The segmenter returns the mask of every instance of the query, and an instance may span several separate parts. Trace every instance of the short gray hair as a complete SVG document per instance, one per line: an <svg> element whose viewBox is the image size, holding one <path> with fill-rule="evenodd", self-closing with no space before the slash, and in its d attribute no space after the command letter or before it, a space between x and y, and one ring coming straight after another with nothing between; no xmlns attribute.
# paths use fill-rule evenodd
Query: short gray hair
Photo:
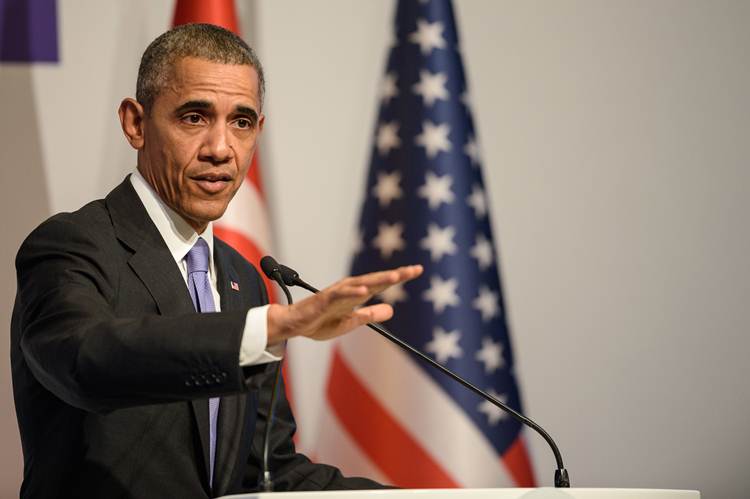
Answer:
<svg viewBox="0 0 750 499"><path fill-rule="evenodd" d="M210 24L186 24L174 28L162 34L149 45L142 56L138 74L136 89L136 98L148 114L158 94L172 75L175 63L184 57L193 57L226 64L248 65L254 68L258 75L259 99L262 108L265 91L265 81L262 66L255 52L238 36L226 29Z"/></svg>

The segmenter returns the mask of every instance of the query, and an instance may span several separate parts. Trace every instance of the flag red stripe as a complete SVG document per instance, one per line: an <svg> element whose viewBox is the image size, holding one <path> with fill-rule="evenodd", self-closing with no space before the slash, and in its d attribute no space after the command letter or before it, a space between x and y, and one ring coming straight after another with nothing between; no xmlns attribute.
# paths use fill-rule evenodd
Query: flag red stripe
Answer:
<svg viewBox="0 0 750 499"><path fill-rule="evenodd" d="M239 34L236 12L234 6L234 0L177 0L173 21L173 26L196 22L212 24L223 27L237 34Z"/></svg>
<svg viewBox="0 0 750 499"><path fill-rule="evenodd" d="M515 482L516 486L521 487L535 487L535 481L531 465L523 438L519 435L503 455L502 460Z"/></svg>
<svg viewBox="0 0 750 499"><path fill-rule="evenodd" d="M394 485L411 488L452 488L460 486L370 393L348 366L339 349L335 347L333 355L327 390L327 397L332 409L346 430L361 449ZM387 435L387 443L383 440Z"/></svg>

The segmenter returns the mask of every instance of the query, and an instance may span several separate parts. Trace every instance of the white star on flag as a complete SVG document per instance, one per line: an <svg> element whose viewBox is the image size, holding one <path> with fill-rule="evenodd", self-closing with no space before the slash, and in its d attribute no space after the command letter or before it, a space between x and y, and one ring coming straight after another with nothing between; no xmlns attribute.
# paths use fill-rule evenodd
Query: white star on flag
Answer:
<svg viewBox="0 0 750 499"><path fill-rule="evenodd" d="M447 77L446 73L432 73L426 70L420 70L420 81L412 87L414 92L422 97L425 104L429 106L433 105L436 100L448 100L449 94L446 88Z"/></svg>
<svg viewBox="0 0 750 499"><path fill-rule="evenodd" d="M407 300L408 296L404 289L404 283L401 283L391 286L379 294L381 300L391 305L394 305L399 302L403 302Z"/></svg>
<svg viewBox="0 0 750 499"><path fill-rule="evenodd" d="M395 97L399 94L396 82L397 80L397 75L393 72L389 72L384 78L381 84L380 95L381 98L385 104L388 104L391 99Z"/></svg>
<svg viewBox="0 0 750 499"><path fill-rule="evenodd" d="M460 338L461 334L457 329L449 332L438 326L433 329L433 339L425 345L425 351L434 354L437 361L442 364L451 358L460 358L464 352L458 343Z"/></svg>
<svg viewBox="0 0 750 499"><path fill-rule="evenodd" d="M398 199L402 197L402 191L399 185L401 178L401 172L395 171L389 174L381 172L379 171L376 184L372 190L374 195L378 200L380 207L387 207L394 199Z"/></svg>
<svg viewBox="0 0 750 499"><path fill-rule="evenodd" d="M449 152L451 149L451 144L448 138L450 131L450 127L447 123L436 125L432 122L428 120L423 122L423 132L415 137L415 143L425 148L426 154L429 159L433 159L440 151Z"/></svg>
<svg viewBox="0 0 750 499"><path fill-rule="evenodd" d="M421 248L430 251L431 259L435 262L439 261L446 254L451 255L456 253L457 247L453 240L455 233L455 227L449 226L442 228L435 224L428 225L428 234L420 243Z"/></svg>
<svg viewBox="0 0 750 499"><path fill-rule="evenodd" d="M429 23L423 19L417 19L417 30L409 35L410 41L419 45L421 51L424 55L428 55L434 49L443 48L447 45L442 35L444 27L442 22Z"/></svg>
<svg viewBox="0 0 750 499"><path fill-rule="evenodd" d="M490 337L484 337L482 340L482 347L476 354L474 358L484 364L484 369L486 374L490 374L503 365L502 352L502 344L499 342L493 342Z"/></svg>
<svg viewBox="0 0 750 499"><path fill-rule="evenodd" d="M490 426L496 425L499 421L504 419L507 417L507 413L489 402L490 401L483 400L477 407L478 411L486 415ZM506 394L499 394L493 389L491 388L485 391L501 402L505 404L508 398Z"/></svg>
<svg viewBox="0 0 750 499"><path fill-rule="evenodd" d="M457 293L458 281L456 278L452 278L444 280L439 276L433 276L430 280L430 288L423 293L423 298L428 301L432 302L434 310L437 314L443 312L447 306L456 306L461 302Z"/></svg>
<svg viewBox="0 0 750 499"><path fill-rule="evenodd" d="M470 255L477 260L480 270L485 270L490 267L493 261L493 248L491 242L484 236L486 235L480 233L476 235L475 245L470 250Z"/></svg>
<svg viewBox="0 0 750 499"><path fill-rule="evenodd" d="M405 242L402 237L403 228L403 224L399 223L392 224L384 223L380 223L378 229L378 234L373 240L373 246L380 250L381 256L385 259L390 258L394 251L403 250L405 246Z"/></svg>
<svg viewBox="0 0 750 499"><path fill-rule="evenodd" d="M472 134L465 145L463 150L466 155L470 158L472 166L478 166L479 162L479 148L475 138Z"/></svg>
<svg viewBox="0 0 750 499"><path fill-rule="evenodd" d="M392 149L399 147L401 142L398 136L399 123L395 122L383 123L379 126L376 139L376 146L380 155L384 156Z"/></svg>
<svg viewBox="0 0 750 499"><path fill-rule="evenodd" d="M467 198L467 204L472 207L474 211L477 218L483 218L487 213L487 203L486 198L484 192L480 186L475 183L472 188L472 192Z"/></svg>
<svg viewBox="0 0 750 499"><path fill-rule="evenodd" d="M447 174L440 176L428 171L425 177L425 183L418 190L418 195L423 198L427 199L429 207L434 210L440 207L441 203L449 204L453 202L455 197L452 191L451 186L453 181L451 176Z"/></svg>
<svg viewBox="0 0 750 499"><path fill-rule="evenodd" d="M473 308L477 309L481 314L482 320L485 322L490 320L498 315L500 311L499 300L499 293L493 291L486 286L482 284L478 296L473 300L472 304Z"/></svg>

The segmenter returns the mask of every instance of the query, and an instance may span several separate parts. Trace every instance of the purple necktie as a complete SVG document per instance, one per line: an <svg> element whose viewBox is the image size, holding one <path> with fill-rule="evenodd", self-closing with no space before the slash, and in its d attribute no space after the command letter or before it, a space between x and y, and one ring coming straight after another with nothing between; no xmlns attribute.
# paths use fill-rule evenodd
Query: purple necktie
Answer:
<svg viewBox="0 0 750 499"><path fill-rule="evenodd" d="M209 246L203 238L199 238L186 256L188 279L188 288L196 310L201 313L212 312L216 311L214 300L208 276L209 262ZM218 411L220 398L209 398L210 448L210 470L209 483L212 487L215 459Z"/></svg>

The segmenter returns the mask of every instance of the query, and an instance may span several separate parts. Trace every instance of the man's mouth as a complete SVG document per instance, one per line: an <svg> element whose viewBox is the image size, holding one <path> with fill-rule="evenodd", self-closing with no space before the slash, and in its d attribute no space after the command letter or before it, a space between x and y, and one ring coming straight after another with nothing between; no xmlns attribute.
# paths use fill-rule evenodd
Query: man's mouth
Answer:
<svg viewBox="0 0 750 499"><path fill-rule="evenodd" d="M227 187L233 181L231 175L218 173L205 173L207 174L197 175L190 178L197 183L200 188L208 193L213 194L219 193Z"/></svg>

